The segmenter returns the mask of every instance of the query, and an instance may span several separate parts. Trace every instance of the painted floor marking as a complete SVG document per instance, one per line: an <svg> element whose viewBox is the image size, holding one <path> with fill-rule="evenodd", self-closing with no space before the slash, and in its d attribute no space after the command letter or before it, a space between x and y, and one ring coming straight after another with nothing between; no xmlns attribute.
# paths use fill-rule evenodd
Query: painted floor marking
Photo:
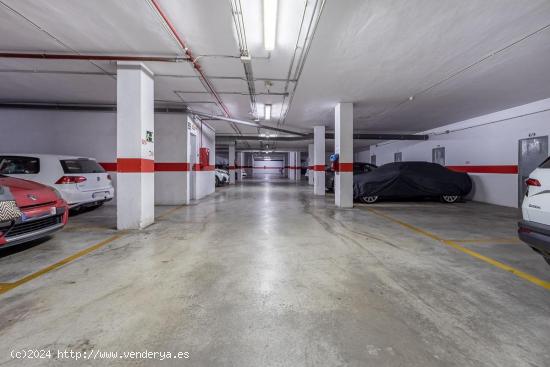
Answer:
<svg viewBox="0 0 550 367"><path fill-rule="evenodd" d="M480 243L480 244L484 243L491 244L521 244L522 242L517 238L487 238L483 239L445 239L448 241L452 241L462 243L468 243L475 244Z"/></svg>
<svg viewBox="0 0 550 367"><path fill-rule="evenodd" d="M7 283L0 283L0 295L5 293L17 287L33 280L78 259L94 251L99 249L116 240L126 236L127 232L119 232L119 233L71 255L53 264L26 276L16 281ZM182 205L168 210L155 218L155 220L159 220L185 207L187 205ZM106 229L99 227L84 227L77 226L65 228L69 231L73 231L82 229L85 230Z"/></svg>
<svg viewBox="0 0 550 367"><path fill-rule="evenodd" d="M550 282L541 279L517 269L511 266L469 249L452 240L446 240L430 232L390 216L372 208L367 208L367 210L378 216L400 225L414 232L419 233L438 242L442 243L471 256L479 260L483 261L496 267L509 272L521 278L546 289L550 291Z"/></svg>
<svg viewBox="0 0 550 367"><path fill-rule="evenodd" d="M93 245L75 253L53 264L35 272L28 275L14 282L8 283L0 283L0 295L28 282L59 268L84 256L90 253L103 247L112 242L125 236L127 233L119 233Z"/></svg>

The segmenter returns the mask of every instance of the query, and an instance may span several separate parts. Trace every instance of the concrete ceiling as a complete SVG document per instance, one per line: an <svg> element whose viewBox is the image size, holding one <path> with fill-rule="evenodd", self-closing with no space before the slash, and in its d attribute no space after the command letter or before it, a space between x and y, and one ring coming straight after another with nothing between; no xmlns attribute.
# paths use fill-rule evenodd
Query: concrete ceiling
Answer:
<svg viewBox="0 0 550 367"><path fill-rule="evenodd" d="M299 32L302 19L306 25L315 18L314 1L298 0L280 0L276 49L269 55L263 48L261 0L241 0L258 102L273 104L274 120L288 128L308 129L317 124L333 127L333 107L338 102L354 102L355 127L365 132L416 132L497 110L550 97L550 28L550 0L484 0L421 0L413 2L404 0L327 0L314 35L286 120L284 116L295 82L288 82L286 98L282 95L296 45L305 41ZM175 56L182 54L147 0L0 0L0 51L54 52ZM198 59L234 118L250 119L250 101L229 1L225 0L160 0L160 4ZM116 65L112 62L0 59L0 102L114 103L116 96ZM194 109L216 114L221 112L188 63L147 63L155 73L155 97L158 103L170 104L186 102ZM226 122L209 122L219 134L235 134ZM257 133L256 128L242 127L242 133ZM283 143L285 148L294 146L305 147L304 143Z"/></svg>

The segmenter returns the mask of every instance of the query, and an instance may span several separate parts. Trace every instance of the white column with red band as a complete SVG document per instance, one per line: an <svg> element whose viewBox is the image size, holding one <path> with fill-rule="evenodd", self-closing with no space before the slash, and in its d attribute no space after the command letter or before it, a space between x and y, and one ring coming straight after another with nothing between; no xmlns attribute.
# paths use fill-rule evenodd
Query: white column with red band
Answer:
<svg viewBox="0 0 550 367"><path fill-rule="evenodd" d="M154 223L154 158L154 85L153 74L144 64L132 62L118 62L117 67L117 210L117 229L140 229Z"/></svg>
<svg viewBox="0 0 550 367"><path fill-rule="evenodd" d="M229 153L228 162L229 168L228 166L229 176L229 184L235 184L235 166L236 162L235 151L235 145L229 145Z"/></svg>
<svg viewBox="0 0 550 367"><path fill-rule="evenodd" d="M289 152L289 161L288 165L289 179L291 180L295 180L296 176L296 170L294 169L295 165L295 159L296 157L295 152Z"/></svg>
<svg viewBox="0 0 550 367"><path fill-rule="evenodd" d="M295 179L296 181L300 181L301 179L301 152L295 152L296 155L295 160Z"/></svg>
<svg viewBox="0 0 550 367"><path fill-rule="evenodd" d="M335 108L335 153L339 155L339 160L336 168L334 185L335 197L335 202L336 206L344 208L353 208L353 103L338 103Z"/></svg>
<svg viewBox="0 0 550 367"><path fill-rule="evenodd" d="M244 168L243 169L244 163L244 152L240 152L238 153L237 154L237 165L236 170L237 176L237 180L242 181L243 176L243 172Z"/></svg>
<svg viewBox="0 0 550 367"><path fill-rule="evenodd" d="M308 184L313 186L314 182L314 173L313 169L314 163L314 144L309 144L308 147Z"/></svg>
<svg viewBox="0 0 550 367"><path fill-rule="evenodd" d="M325 126L314 126L314 164L313 168L314 172L314 194L325 196L325 152Z"/></svg>

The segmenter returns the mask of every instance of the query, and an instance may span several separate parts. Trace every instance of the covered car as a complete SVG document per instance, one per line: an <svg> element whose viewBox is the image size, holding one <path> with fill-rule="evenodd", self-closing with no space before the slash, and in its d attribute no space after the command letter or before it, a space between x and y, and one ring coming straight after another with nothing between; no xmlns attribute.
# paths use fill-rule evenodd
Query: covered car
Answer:
<svg viewBox="0 0 550 367"><path fill-rule="evenodd" d="M378 167L376 165L369 163L357 162L353 162L353 176L371 171ZM331 170L328 165L325 169L325 187L327 192L334 192L334 184L335 172Z"/></svg>
<svg viewBox="0 0 550 367"><path fill-rule="evenodd" d="M468 174L454 171L435 163L423 162L394 162L382 166L370 172L354 176L354 199L368 203L373 203L382 198L400 199L411 198L439 198L443 201L449 203L456 202L472 190L472 182Z"/></svg>

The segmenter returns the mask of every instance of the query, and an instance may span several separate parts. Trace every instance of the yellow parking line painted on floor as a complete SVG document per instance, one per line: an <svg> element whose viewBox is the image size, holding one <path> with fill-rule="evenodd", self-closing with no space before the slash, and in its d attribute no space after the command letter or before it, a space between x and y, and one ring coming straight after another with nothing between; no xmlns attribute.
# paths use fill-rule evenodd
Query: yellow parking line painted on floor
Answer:
<svg viewBox="0 0 550 367"><path fill-rule="evenodd" d="M115 228L111 228L96 226L74 226L72 227L66 227L62 230L65 232L71 232L90 231L113 231L117 230Z"/></svg>
<svg viewBox="0 0 550 367"><path fill-rule="evenodd" d="M469 249L451 240L445 240L432 233L400 220L392 217L377 210L370 208L366 208L371 212L381 217L398 224L414 232L419 233L436 241L440 242L477 259L483 261L496 267L509 272L519 277L544 288L550 291L550 282L541 279L496 260Z"/></svg>
<svg viewBox="0 0 550 367"><path fill-rule="evenodd" d="M168 210L155 217L155 220L164 218L164 217L177 211L185 207L186 207L186 205L182 205Z"/></svg>
<svg viewBox="0 0 550 367"><path fill-rule="evenodd" d="M39 277L45 274L57 269L90 253L103 247L112 242L125 236L127 233L119 233L91 246L76 253L51 265L36 272L26 276L14 282L8 283L0 283L0 294L6 293L8 291L26 283Z"/></svg>
<svg viewBox="0 0 550 367"><path fill-rule="evenodd" d="M473 244L478 243L499 244L521 244L522 242L517 238L491 238L487 239L445 239L448 241L452 241L462 243L471 243Z"/></svg>

